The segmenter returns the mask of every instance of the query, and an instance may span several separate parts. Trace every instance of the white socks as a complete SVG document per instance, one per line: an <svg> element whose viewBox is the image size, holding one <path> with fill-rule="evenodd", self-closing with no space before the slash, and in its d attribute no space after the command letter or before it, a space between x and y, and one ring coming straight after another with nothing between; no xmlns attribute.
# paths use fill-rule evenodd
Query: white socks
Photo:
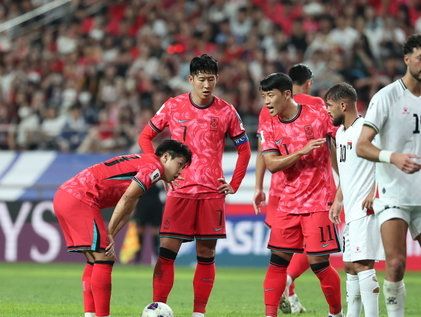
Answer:
<svg viewBox="0 0 421 317"><path fill-rule="evenodd" d="M85 312L84 315L84 317L96 317L96 316L94 312Z"/></svg>
<svg viewBox="0 0 421 317"><path fill-rule="evenodd" d="M202 313L197 312L193 312L192 317L204 317L206 316Z"/></svg>
<svg viewBox="0 0 421 317"><path fill-rule="evenodd" d="M384 280L383 288L388 317L403 317L404 315L405 300L406 294L405 283L404 285L403 280L396 282L392 282Z"/></svg>
<svg viewBox="0 0 421 317"><path fill-rule="evenodd" d="M358 275L356 275L346 274L346 289L347 311L347 317L359 317L360 315L362 305L361 304L360 286L359 279ZM370 316L372 315L368 315L366 316Z"/></svg>
<svg viewBox="0 0 421 317"><path fill-rule="evenodd" d="M364 315L372 317L379 317L379 306L378 302L380 289L379 284L376 277L376 272L373 268L369 270L366 270L358 273L359 285L361 296L361 300L363 304L364 308Z"/></svg>

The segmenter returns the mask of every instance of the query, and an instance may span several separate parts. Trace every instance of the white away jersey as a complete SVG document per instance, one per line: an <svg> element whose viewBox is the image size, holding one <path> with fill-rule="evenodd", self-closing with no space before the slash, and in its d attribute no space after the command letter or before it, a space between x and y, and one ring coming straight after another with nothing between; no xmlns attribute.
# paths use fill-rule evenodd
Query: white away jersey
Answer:
<svg viewBox="0 0 421 317"><path fill-rule="evenodd" d="M378 133L378 144L380 149L404 153L410 153L421 156L421 136L420 132L421 128L421 98L414 95L408 90L401 79L386 86L373 96L366 115L366 120L364 124L374 128ZM378 163L376 166L376 181L378 185L379 197L386 202L389 202L401 205L421 205L421 172L410 174L406 174L393 165L385 163Z"/></svg>
<svg viewBox="0 0 421 317"><path fill-rule="evenodd" d="M356 151L356 145L362 129L364 119L360 116L346 131L342 125L338 130L336 136L336 147L339 172L340 184L343 194L343 198L345 214L345 219L346 223L359 219L367 215L366 209L362 207L362 203L369 193L374 183L375 163L364 159L357 156Z"/></svg>

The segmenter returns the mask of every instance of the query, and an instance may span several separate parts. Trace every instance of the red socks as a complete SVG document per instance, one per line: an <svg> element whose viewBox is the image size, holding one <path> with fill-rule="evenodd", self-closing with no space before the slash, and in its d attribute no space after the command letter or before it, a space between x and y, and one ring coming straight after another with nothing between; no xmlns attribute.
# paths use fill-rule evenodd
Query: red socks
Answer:
<svg viewBox="0 0 421 317"><path fill-rule="evenodd" d="M287 271L288 261L274 254L272 254L263 285L264 289L265 317L266 316L276 317L281 296L285 288L286 284L286 277Z"/></svg>
<svg viewBox="0 0 421 317"><path fill-rule="evenodd" d="M155 266L153 278L153 301L157 301L166 303L169 294L173 286L174 280L174 263L177 253L165 248L160 247L159 256L157 262Z"/></svg>
<svg viewBox="0 0 421 317"><path fill-rule="evenodd" d="M210 258L197 257L197 264L193 281L194 293L194 312L205 313L208 300L214 284L215 274L215 268L214 257Z"/></svg>
<svg viewBox="0 0 421 317"><path fill-rule="evenodd" d="M92 270L91 281L91 287L94 301L95 313L97 317L110 316L111 285L111 280L113 264L113 261L96 261L94 265Z"/></svg>
<svg viewBox="0 0 421 317"><path fill-rule="evenodd" d="M94 263L92 262L87 262L84 269L82 276L82 290L83 294L84 312L88 312L95 313L95 307L94 300L91 287L91 279Z"/></svg>
<svg viewBox="0 0 421 317"><path fill-rule="evenodd" d="M287 274L291 277L293 281L297 278L303 274L309 267L308 259L306 254L295 253L293 256L287 270ZM295 291L295 287L294 282L292 282L292 283L289 288L289 296L290 296L294 295Z"/></svg>
<svg viewBox="0 0 421 317"><path fill-rule="evenodd" d="M325 296L327 302L329 306L329 310L330 314L338 314L342 311L341 300L341 287L340 278L337 272L328 262L323 262L325 263L320 263L311 265L312 270L316 275L320 281L321 288Z"/></svg>

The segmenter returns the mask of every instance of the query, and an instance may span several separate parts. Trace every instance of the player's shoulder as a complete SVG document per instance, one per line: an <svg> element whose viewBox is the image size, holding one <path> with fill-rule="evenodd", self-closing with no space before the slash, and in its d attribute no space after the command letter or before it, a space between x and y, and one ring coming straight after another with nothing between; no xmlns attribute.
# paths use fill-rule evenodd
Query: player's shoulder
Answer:
<svg viewBox="0 0 421 317"><path fill-rule="evenodd" d="M225 100L217 96L214 96L213 106L226 108L228 110L232 111L236 111L234 106L232 104Z"/></svg>
<svg viewBox="0 0 421 317"><path fill-rule="evenodd" d="M294 95L294 100L298 103L309 105L309 106L319 108L323 108L325 107L325 103L323 99L321 97L309 95L304 93L302 93Z"/></svg>
<svg viewBox="0 0 421 317"><path fill-rule="evenodd" d="M262 106L262 107L259 114L259 121L265 121L270 119L271 118L268 108L264 106Z"/></svg>
<svg viewBox="0 0 421 317"><path fill-rule="evenodd" d="M372 98L370 104L378 102L386 103L388 102L392 103L401 98L407 89L405 85L402 80L403 79L399 79L380 89Z"/></svg>
<svg viewBox="0 0 421 317"><path fill-rule="evenodd" d="M190 102L190 97L189 93L185 93L172 97L168 98L165 103L166 105L173 106L181 104L185 104L186 102Z"/></svg>

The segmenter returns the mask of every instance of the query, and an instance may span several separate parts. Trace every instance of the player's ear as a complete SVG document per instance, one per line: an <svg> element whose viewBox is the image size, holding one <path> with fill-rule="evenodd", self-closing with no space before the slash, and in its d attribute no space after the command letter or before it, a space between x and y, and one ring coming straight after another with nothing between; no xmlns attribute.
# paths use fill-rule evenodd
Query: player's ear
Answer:
<svg viewBox="0 0 421 317"><path fill-rule="evenodd" d="M170 157L168 152L165 152L162 156L162 162L165 163L169 160L169 156Z"/></svg>

